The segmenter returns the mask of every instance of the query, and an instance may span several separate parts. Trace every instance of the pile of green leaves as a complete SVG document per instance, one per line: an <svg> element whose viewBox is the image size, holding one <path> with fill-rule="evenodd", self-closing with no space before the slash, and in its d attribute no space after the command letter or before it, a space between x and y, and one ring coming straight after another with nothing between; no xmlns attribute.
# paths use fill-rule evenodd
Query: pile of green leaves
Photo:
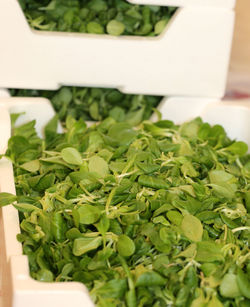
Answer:
<svg viewBox="0 0 250 307"><path fill-rule="evenodd" d="M10 89L11 96L28 97L44 97L50 100L59 117L60 121L65 122L67 116L69 115L77 119L100 121L110 116L117 121L127 121L132 125L137 125L142 121L150 118L154 107L155 109L163 97L157 96L133 95L123 94L119 91L114 89L94 88L64 87L57 91L31 90L26 90Z"/></svg>
<svg viewBox="0 0 250 307"><path fill-rule="evenodd" d="M212 127L198 118L179 126L168 120L161 120L155 123L146 120L136 129L127 123L108 118L99 124L88 128L82 119L78 121L69 116L66 121L66 131L63 135L56 132L57 123L56 118L52 119L45 129L45 140L40 139L36 134L33 121L13 130L6 155L13 163L17 196L6 193L0 193L0 206L13 203L20 214L21 233L17 238L23 245L23 252L28 256L31 276L40 281L77 281L85 283L96 306L107 307L177 306L206 307L236 306L247 307L250 303L250 253L249 249L250 233L250 156L245 143L230 140L221 126L217 125Z"/></svg>
<svg viewBox="0 0 250 307"><path fill-rule="evenodd" d="M176 8L170 7L148 6L133 5L124 0L35 0L19 0L29 23L32 28L40 30L55 31L80 32L85 33L102 34L106 33L114 36L123 35L155 36L160 34L164 29L167 23L176 10Z"/></svg>

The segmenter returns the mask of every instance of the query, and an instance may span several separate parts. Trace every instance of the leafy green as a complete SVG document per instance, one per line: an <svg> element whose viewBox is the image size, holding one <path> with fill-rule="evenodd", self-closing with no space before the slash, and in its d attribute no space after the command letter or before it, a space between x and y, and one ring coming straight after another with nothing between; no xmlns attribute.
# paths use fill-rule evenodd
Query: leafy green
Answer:
<svg viewBox="0 0 250 307"><path fill-rule="evenodd" d="M16 196L11 194L11 193L2 192L1 194L0 192L0 202L1 206L5 206L11 204L17 200L17 197Z"/></svg>
<svg viewBox="0 0 250 307"><path fill-rule="evenodd" d="M125 121L131 125L137 125L142 121L149 118L153 112L153 108L157 107L162 98L159 96L153 96L135 95L123 94L117 90L113 89L97 88L91 88L63 87L56 91L10 89L11 95L21 97L44 97L49 99L57 113L60 120L65 124L67 116L71 116L76 119L99 121L104 119L110 116L111 117L118 122ZM45 134L48 141L54 138L57 128L55 117L46 128Z"/></svg>
<svg viewBox="0 0 250 307"><path fill-rule="evenodd" d="M135 251L135 246L133 241L126 235L120 235L117 242L117 247L118 253L122 256L131 256Z"/></svg>
<svg viewBox="0 0 250 307"><path fill-rule="evenodd" d="M100 218L101 212L97 207L91 205L85 204L81 206L80 206L77 211L79 215L79 222L83 224L92 224L96 222Z"/></svg>
<svg viewBox="0 0 250 307"><path fill-rule="evenodd" d="M189 239L194 242L201 241L203 233L203 227L199 219L194 216L190 215L185 215L183 219L182 218L181 228L183 232L184 235Z"/></svg>
<svg viewBox="0 0 250 307"><path fill-rule="evenodd" d="M35 0L18 0L22 8L31 27L39 30L54 31L75 32L99 34L106 33L112 35L124 35L155 36L160 34L164 29L169 20L176 10L174 7L168 7L150 6L134 5L124 0L69 0L45 0L41 1Z"/></svg>
<svg viewBox="0 0 250 307"><path fill-rule="evenodd" d="M230 140L221 126L211 126L198 118L179 126L170 121L160 121L156 123L145 121L135 128L129 122L119 122L110 117L88 128L82 119L78 121L69 116L66 120L64 134L56 133L57 121L56 116L47 124L44 141L37 136L34 121L13 129L13 133L5 156L13 161L17 196L7 193L0 193L0 206L11 204L19 211L21 232L17 238L23 245L23 252L28 256L31 276L40 281L76 281L84 283L88 288L94 303L98 306L158 306L198 306L249 306L250 240L249 197L250 185L250 154L244 154L246 146L239 142ZM105 6L105 2L96 0L94 8L98 10ZM71 99L70 93L65 91L65 102ZM112 100L116 99L117 92L112 94Z"/></svg>
<svg viewBox="0 0 250 307"><path fill-rule="evenodd" d="M107 25L107 33L111 35L118 36L119 36L124 32L125 28L124 24L119 21L115 20L111 20Z"/></svg>
<svg viewBox="0 0 250 307"><path fill-rule="evenodd" d="M82 159L80 154L75 148L71 147L66 147L68 148L65 148L61 151L62 159L66 162L70 164L77 165L81 165L82 163Z"/></svg>

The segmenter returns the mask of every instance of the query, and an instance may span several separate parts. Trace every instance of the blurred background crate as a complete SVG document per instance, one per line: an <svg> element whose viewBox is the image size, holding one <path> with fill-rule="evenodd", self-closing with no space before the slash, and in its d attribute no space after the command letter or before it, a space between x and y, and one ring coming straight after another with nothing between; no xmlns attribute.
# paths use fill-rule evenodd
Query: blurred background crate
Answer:
<svg viewBox="0 0 250 307"><path fill-rule="evenodd" d="M234 37L231 59L227 90L227 94L231 96L244 97L250 96L250 21L249 17L250 7L250 0L241 0L237 2L236 9L236 23Z"/></svg>

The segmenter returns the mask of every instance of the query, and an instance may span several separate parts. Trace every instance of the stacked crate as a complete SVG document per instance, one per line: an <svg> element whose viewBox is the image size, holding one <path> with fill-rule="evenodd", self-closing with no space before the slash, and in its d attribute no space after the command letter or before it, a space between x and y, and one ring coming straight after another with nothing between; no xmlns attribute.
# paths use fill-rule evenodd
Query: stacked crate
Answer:
<svg viewBox="0 0 250 307"><path fill-rule="evenodd" d="M0 88L57 89L63 85L109 87L116 88L125 93L160 95L166 96L159 107L163 114L163 118L169 118L179 123L199 115L211 124L220 123L224 126L230 137L234 138L239 137L250 144L249 128L250 106L236 101L229 102L221 101L225 89L234 23L234 0L132 0L128 2L139 4L162 5L173 5L179 8L163 33L158 37L114 37L102 35L43 32L35 31L30 29L17 0L0 0ZM16 241L16 235L19 231L18 212L12 207L3 207L0 222L0 233L4 242L5 255L4 276L4 306L24 307L29 305L31 301L35 302L36 307L51 306L69 307L73 303L74 307L93 306L85 286L78 283L40 283L30 278L27 256L22 255L22 245ZM48 100L40 98L9 98L7 91L0 91L0 153L4 153L10 133L10 125L9 112L27 112L22 120L26 121L36 118L40 133L47 120L53 116L54 112ZM8 160L0 160L0 192L15 193L12 166Z"/></svg>

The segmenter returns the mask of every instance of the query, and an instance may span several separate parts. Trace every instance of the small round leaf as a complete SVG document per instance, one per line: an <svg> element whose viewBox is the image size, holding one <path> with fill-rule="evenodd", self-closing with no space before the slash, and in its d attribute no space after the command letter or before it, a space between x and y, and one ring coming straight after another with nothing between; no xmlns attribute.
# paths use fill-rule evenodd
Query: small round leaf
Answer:
<svg viewBox="0 0 250 307"><path fill-rule="evenodd" d="M131 256L135 251L135 246L133 241L126 235L120 235L118 239L117 246L118 253L122 256L127 257L127 256Z"/></svg>
<svg viewBox="0 0 250 307"><path fill-rule="evenodd" d="M192 215L185 215L183 219L181 224L181 228L185 236L192 241L196 242L201 241L203 233L203 227L199 219Z"/></svg>
<svg viewBox="0 0 250 307"><path fill-rule="evenodd" d="M107 30L108 34L116 36L118 36L122 34L124 32L125 28L124 24L116 20L111 20L107 25Z"/></svg>
<svg viewBox="0 0 250 307"><path fill-rule="evenodd" d="M75 148L71 147L66 147L68 148L64 148L61 152L62 157L65 162L70 164L77 165L81 165L83 161L82 162L82 158L79 152Z"/></svg>

